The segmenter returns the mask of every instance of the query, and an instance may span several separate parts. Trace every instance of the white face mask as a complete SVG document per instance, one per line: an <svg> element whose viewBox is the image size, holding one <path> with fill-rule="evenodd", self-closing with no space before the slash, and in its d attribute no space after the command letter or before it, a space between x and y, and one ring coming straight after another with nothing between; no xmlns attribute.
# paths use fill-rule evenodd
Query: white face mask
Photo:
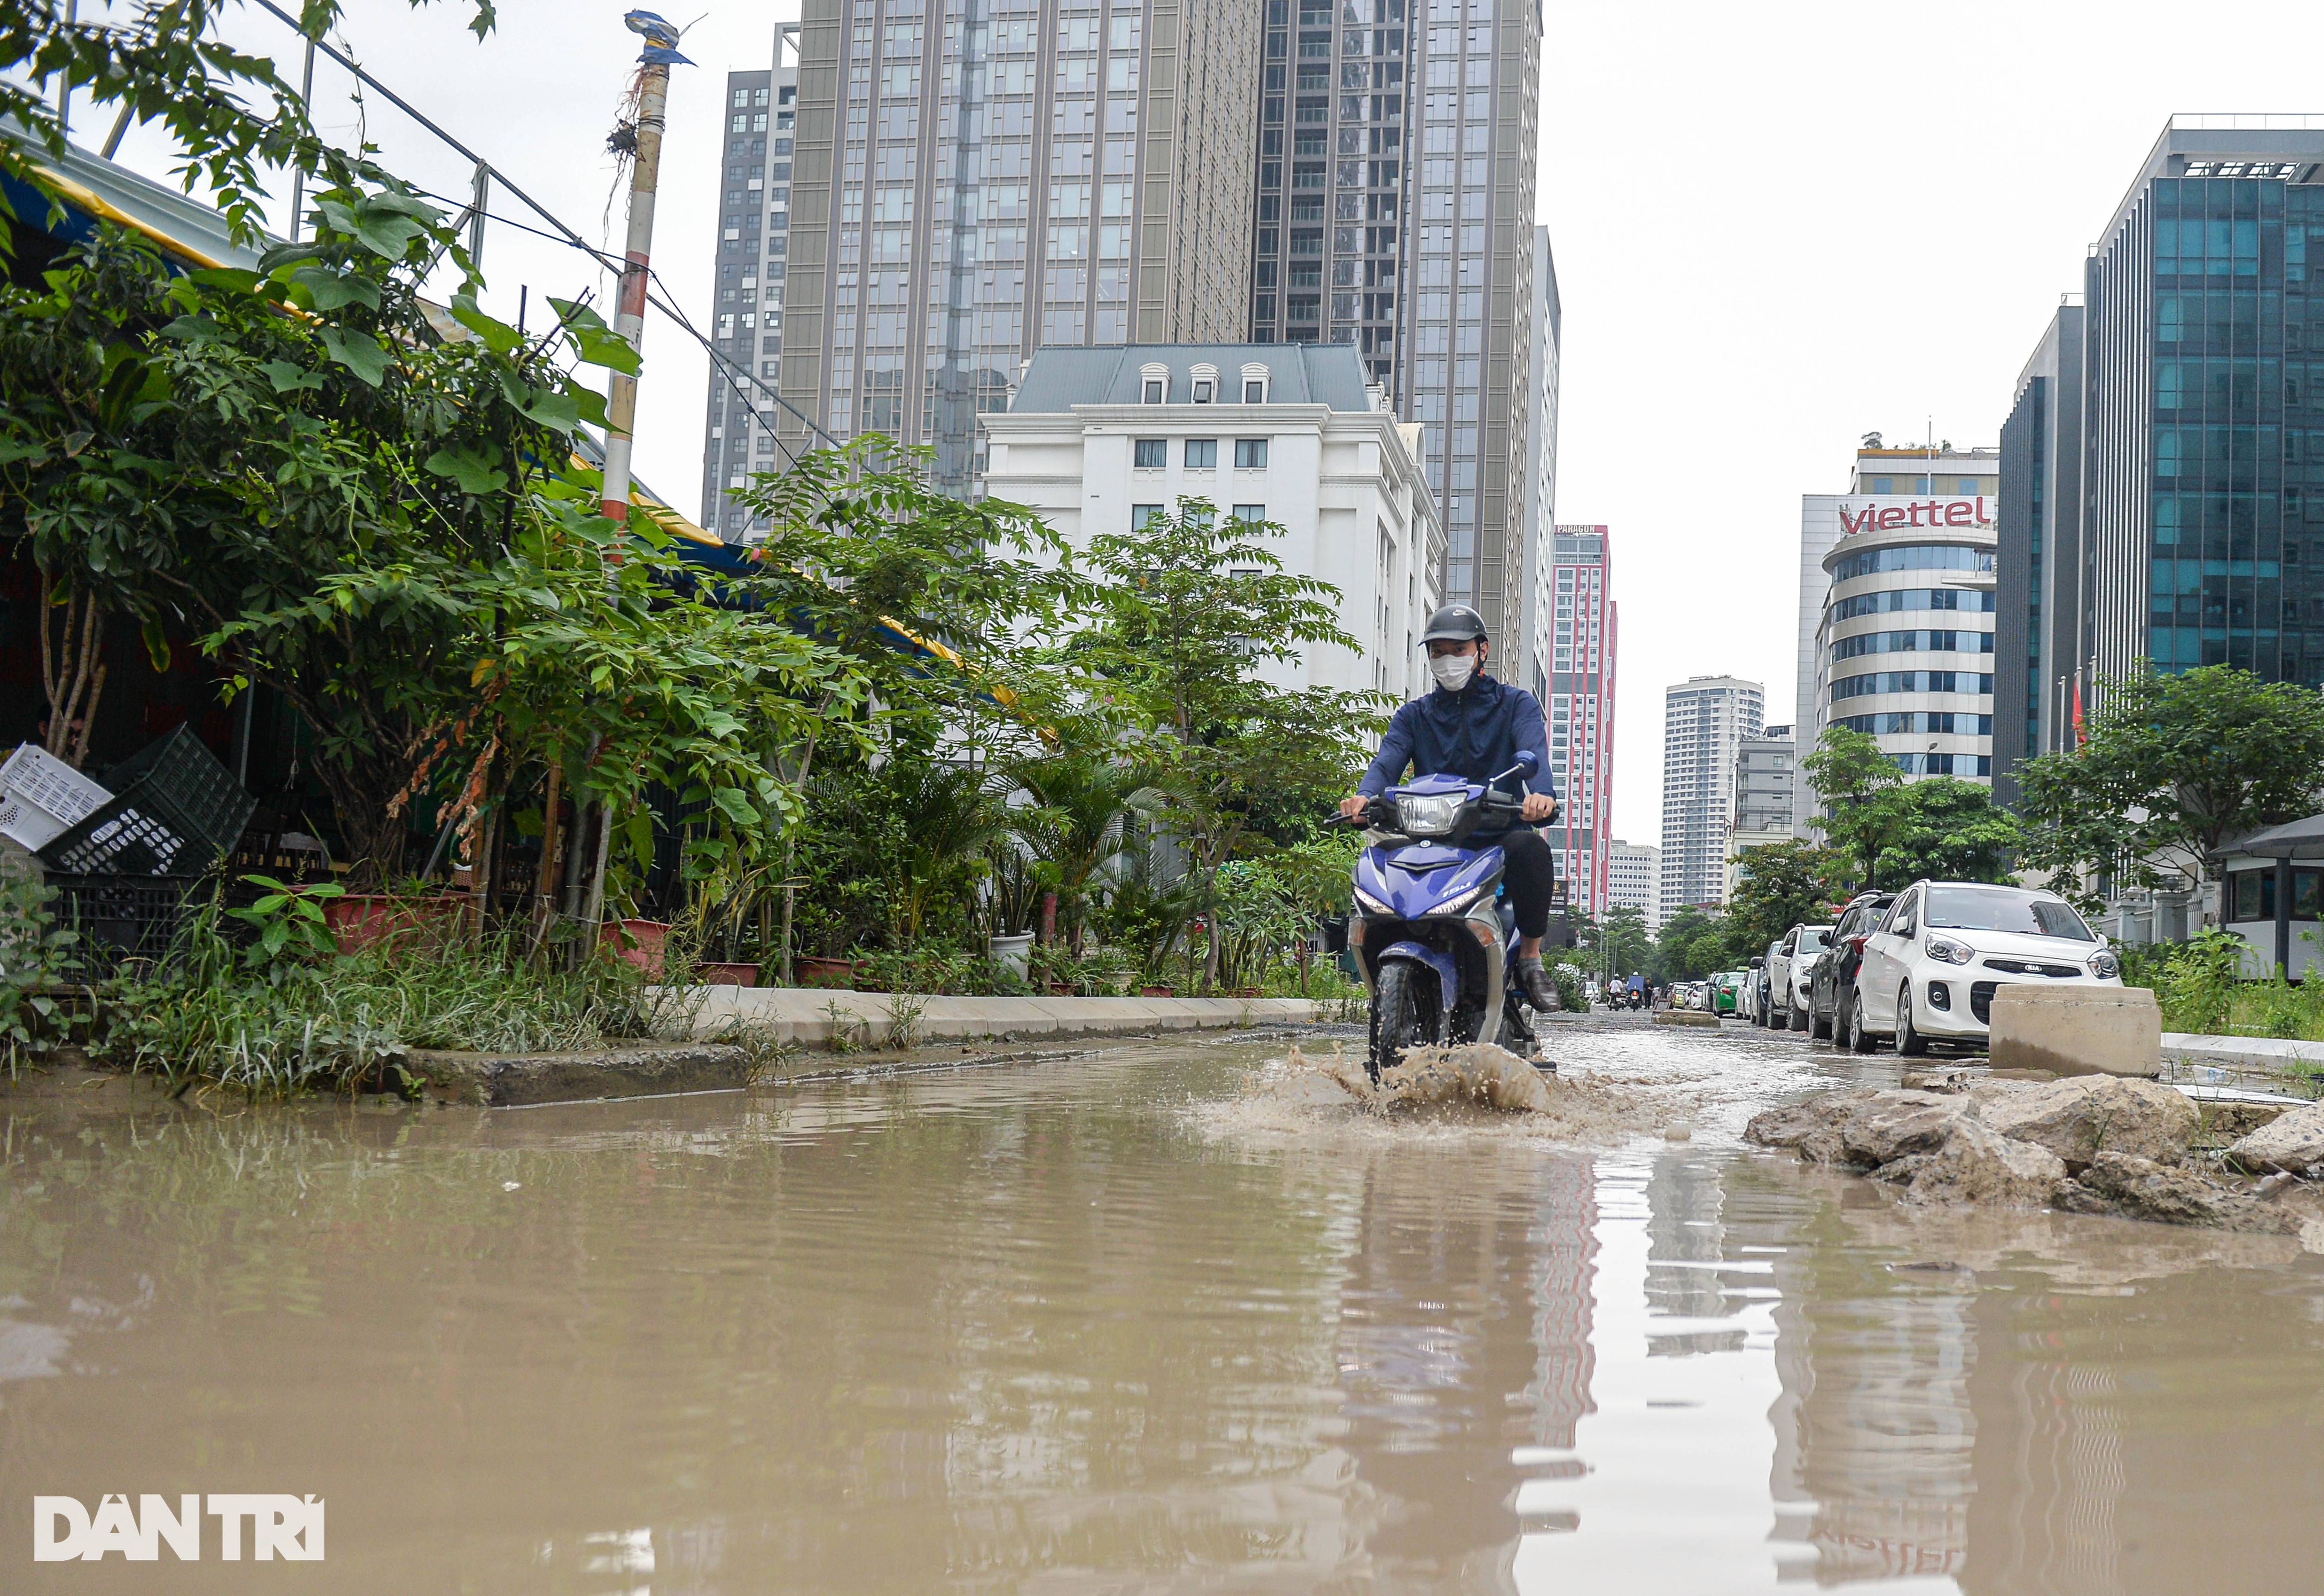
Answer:
<svg viewBox="0 0 2324 1596"><path fill-rule="evenodd" d="M1459 692L1467 686L1477 667L1478 661L1473 654L1433 657L1429 662L1431 670L1437 683L1447 691Z"/></svg>

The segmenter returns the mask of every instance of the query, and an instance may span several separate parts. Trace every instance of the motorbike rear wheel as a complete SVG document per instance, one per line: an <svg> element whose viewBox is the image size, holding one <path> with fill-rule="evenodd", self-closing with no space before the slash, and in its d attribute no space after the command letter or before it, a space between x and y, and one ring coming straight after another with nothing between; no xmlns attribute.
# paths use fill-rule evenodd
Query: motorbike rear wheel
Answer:
<svg viewBox="0 0 2324 1596"><path fill-rule="evenodd" d="M1434 969L1400 958L1383 961L1376 975L1370 1013L1370 1047L1367 1061L1368 1073L1376 1085L1384 1068L1395 1064L1402 1051L1411 1047L1434 1045L1442 1036L1443 1019L1441 981Z"/></svg>

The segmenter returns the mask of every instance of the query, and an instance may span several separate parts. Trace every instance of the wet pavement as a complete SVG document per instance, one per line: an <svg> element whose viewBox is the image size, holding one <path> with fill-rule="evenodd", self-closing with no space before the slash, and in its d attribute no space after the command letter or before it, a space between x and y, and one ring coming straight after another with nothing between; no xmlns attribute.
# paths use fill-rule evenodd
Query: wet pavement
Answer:
<svg viewBox="0 0 2324 1596"><path fill-rule="evenodd" d="M2324 1263L2292 1241L2045 1214L1908 1213L1883 1188L1743 1147L1739 1127L1758 1106L1849 1078L1895 1084L1894 1056L1857 1060L1781 1034L1653 1029L1628 1019L1568 1025L1552 1043L1578 1090L1554 1130L1473 1110L1367 1116L1275 1040L1141 1043L1075 1061L622 1103L415 1113L334 1104L211 1112L22 1091L0 1102L0 1591L565 1592L1364 1591L1720 1593L1800 1582L1900 1592L2310 1591L2324 1582ZM312 1493L328 1504L322 1563L104 1564L31 1561L32 1496Z"/></svg>

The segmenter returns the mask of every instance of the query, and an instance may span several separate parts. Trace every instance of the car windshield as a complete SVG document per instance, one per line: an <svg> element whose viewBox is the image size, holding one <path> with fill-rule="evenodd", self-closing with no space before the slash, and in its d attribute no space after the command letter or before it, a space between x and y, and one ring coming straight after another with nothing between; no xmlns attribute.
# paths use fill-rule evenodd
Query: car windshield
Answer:
<svg viewBox="0 0 2324 1596"><path fill-rule="evenodd" d="M1832 927L1803 927L1798 937L1797 951L1805 953L1822 949L1828 946Z"/></svg>
<svg viewBox="0 0 2324 1596"><path fill-rule="evenodd" d="M1931 887L1923 925L1930 928L1987 930L2089 942L2097 940L2080 917L2068 904L2006 890L1957 887Z"/></svg>

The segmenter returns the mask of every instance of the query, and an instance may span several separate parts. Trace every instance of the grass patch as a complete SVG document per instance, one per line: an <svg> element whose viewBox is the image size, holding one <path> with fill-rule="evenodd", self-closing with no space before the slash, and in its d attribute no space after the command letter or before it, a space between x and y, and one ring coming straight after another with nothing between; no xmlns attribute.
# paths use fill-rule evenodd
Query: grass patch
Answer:
<svg viewBox="0 0 2324 1596"><path fill-rule="evenodd" d="M511 1052L576 1049L652 1033L653 1003L642 972L619 961L599 958L577 973L547 969L530 962L514 938L387 939L348 955L240 944L226 935L215 903L195 915L161 970L116 983L104 993L91 1053L106 1063L155 1075L174 1092L205 1082L263 1096L339 1088L375 1078L402 1051L414 1047Z"/></svg>

